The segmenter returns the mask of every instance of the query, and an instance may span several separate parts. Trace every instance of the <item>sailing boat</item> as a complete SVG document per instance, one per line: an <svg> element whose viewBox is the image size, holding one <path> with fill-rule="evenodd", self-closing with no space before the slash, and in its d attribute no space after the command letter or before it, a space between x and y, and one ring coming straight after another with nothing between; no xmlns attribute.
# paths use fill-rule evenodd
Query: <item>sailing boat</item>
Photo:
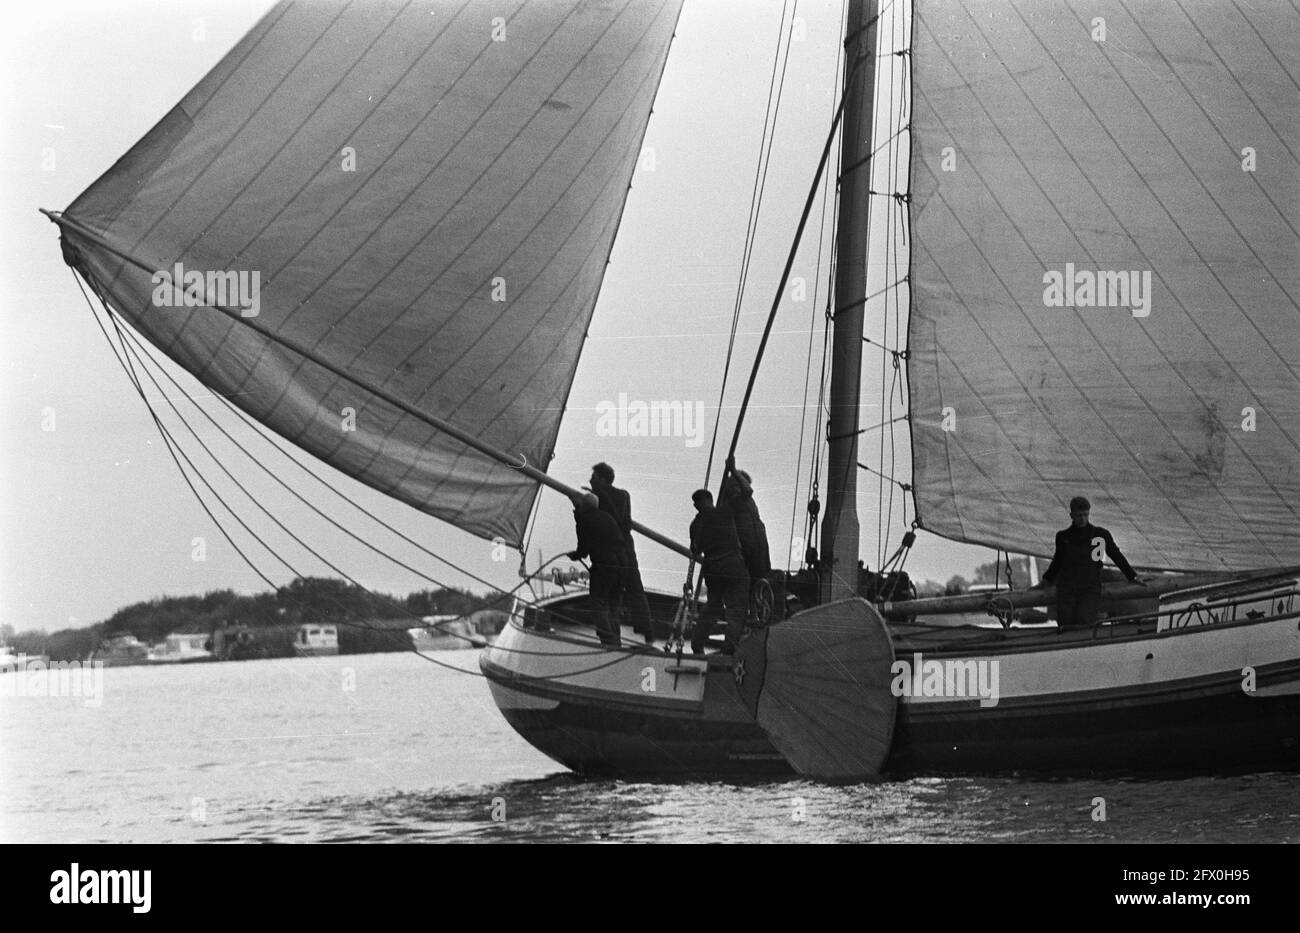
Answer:
<svg viewBox="0 0 1300 933"><path fill-rule="evenodd" d="M1170 573L1140 591L1110 587L1109 601L1139 600L1086 631L927 625L930 612L985 611L989 597L871 602L860 597L856 487L868 202L876 28L875 4L853 0L846 19L834 344L821 552L795 577L776 579L777 607L730 656L681 651L694 603L674 594L649 594L668 646L601 647L583 618L592 598L582 589L525 602L480 663L505 718L540 750L580 772L675 775L791 774L847 781L890 770L1063 770L1272 767L1300 764L1300 481L1297 437L1297 173L1294 81L1283 62L1300 60L1300 23L1294 10L1209 10L1210 29L1169 5L1134 20L1121 6L1086 23L1061 1L1018 6L916 1L911 49L910 192L894 192L912 211L907 365L917 527L945 536L1023 553L1051 553L1051 518L1080 487L1094 490L1134 565ZM577 492L545 473L681 4L667 0L612 6L557 2L523 6L506 22L490 4L444 3L434 11L328 3L277 5L179 105L56 219L67 259L118 318L255 420L360 481L473 534L519 547L540 487ZM1004 612L1053 601L1042 589L997 597ZM637 532L690 558L683 545L639 525ZM345 432L335 413L361 413Z"/></svg>

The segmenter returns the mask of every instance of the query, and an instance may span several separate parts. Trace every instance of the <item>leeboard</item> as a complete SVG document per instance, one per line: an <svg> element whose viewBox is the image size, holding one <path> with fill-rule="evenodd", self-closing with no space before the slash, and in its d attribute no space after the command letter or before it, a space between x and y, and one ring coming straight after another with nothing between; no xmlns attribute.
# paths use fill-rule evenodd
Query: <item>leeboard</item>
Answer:
<svg viewBox="0 0 1300 933"><path fill-rule="evenodd" d="M881 615L865 600L849 599L812 608L745 638L737 649L737 686L743 701L771 741L800 775L820 781L854 782L878 775L890 751L897 702L890 689L893 644Z"/></svg>

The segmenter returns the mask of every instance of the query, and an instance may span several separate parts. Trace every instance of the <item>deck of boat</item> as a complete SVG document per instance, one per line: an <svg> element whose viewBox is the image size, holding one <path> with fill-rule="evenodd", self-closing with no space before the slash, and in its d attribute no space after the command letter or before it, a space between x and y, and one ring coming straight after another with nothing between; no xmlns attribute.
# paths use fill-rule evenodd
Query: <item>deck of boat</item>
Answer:
<svg viewBox="0 0 1300 933"><path fill-rule="evenodd" d="M976 647L992 652L1060 646L1064 644L1150 635L1157 630L1156 618L1110 622L1103 619L1097 626L1062 629L1051 623L1002 627L992 616L973 614L946 616L939 620L886 621L897 653L963 651ZM524 611L524 625L571 632L581 638L595 640L595 611L589 597L581 590L555 598L563 603L562 607L529 608ZM654 644L650 646L626 624L621 626L622 647L663 652L670 634L680 595L646 591L656 632ZM710 654L721 645L721 625L715 625Z"/></svg>

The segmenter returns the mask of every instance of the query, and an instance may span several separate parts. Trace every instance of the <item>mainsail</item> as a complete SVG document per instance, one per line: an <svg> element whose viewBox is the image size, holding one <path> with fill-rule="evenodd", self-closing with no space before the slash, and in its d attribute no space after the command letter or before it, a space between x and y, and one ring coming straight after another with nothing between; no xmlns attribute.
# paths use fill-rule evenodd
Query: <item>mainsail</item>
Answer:
<svg viewBox="0 0 1300 933"><path fill-rule="evenodd" d="M474 534L518 545L538 487L536 481L467 447L385 400L203 303L220 304L415 408L544 470L548 464L680 8L680 0L609 4L562 0L531 4L470 1L414 4L320 2L279 4L144 138L67 209L64 231L81 270L132 325L201 381L289 440L355 478Z"/></svg>
<svg viewBox="0 0 1300 933"><path fill-rule="evenodd" d="M958 540L1048 554L1071 495L1088 495L1097 521L1111 529L1134 565L1173 569L1243 569L1300 564L1300 83L1300 10L1283 2L1118 2L924 0L916 4L913 26L913 220L909 368L917 506L924 528Z"/></svg>

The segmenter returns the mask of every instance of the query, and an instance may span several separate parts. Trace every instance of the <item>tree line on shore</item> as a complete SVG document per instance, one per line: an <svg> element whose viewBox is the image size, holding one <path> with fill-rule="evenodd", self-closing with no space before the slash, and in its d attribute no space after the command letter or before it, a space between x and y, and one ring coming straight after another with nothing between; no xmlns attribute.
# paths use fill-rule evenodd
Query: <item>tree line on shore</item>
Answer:
<svg viewBox="0 0 1300 933"><path fill-rule="evenodd" d="M962 595L973 585L999 583L1005 586L1007 582L1007 570L1006 563L1002 561L994 561L977 566L970 580L961 575L954 575L945 584L927 580L917 582L917 594L919 598ZM1027 588L1030 575L1029 557L1012 557L1010 561L1011 569L1011 579L1016 589Z"/></svg>
<svg viewBox="0 0 1300 933"><path fill-rule="evenodd" d="M485 596L454 588L417 591L403 597L371 592L339 579L309 577L297 579L271 593L247 595L220 589L199 595L158 597L121 608L106 620L86 627L64 629L50 633L40 630L15 633L9 625L0 628L3 639L15 652L47 656L53 661L85 659L107 638L129 634L149 645L163 641L169 633L209 634L222 627L244 625L253 629L331 623L338 627L340 654L406 650L412 647L403 626L374 626L385 620L415 620L432 614L461 615L488 608L509 609L509 599L497 593Z"/></svg>
<svg viewBox="0 0 1300 933"><path fill-rule="evenodd" d="M158 643L171 633L211 633L217 629L235 625L263 628L317 623L338 625L341 654L404 650L412 647L403 627L375 628L366 627L381 620L414 619L434 614L457 615L488 608L509 609L509 599L499 594L481 595L454 588L416 591L403 597L372 592L336 578L299 578L271 593L245 595L226 589L190 596L160 597L122 607L105 621L87 627L63 629L49 634L41 630L15 633L10 626L0 626L0 639L22 654L46 655L52 660L77 660L86 658L107 638L128 633L147 644ZM957 574L944 583L926 580L917 584L918 597L961 595L972 585L1006 580L1005 564L994 561L976 567L971 580ZM1026 587L1029 579L1028 557L1011 558L1012 576L1017 588Z"/></svg>

